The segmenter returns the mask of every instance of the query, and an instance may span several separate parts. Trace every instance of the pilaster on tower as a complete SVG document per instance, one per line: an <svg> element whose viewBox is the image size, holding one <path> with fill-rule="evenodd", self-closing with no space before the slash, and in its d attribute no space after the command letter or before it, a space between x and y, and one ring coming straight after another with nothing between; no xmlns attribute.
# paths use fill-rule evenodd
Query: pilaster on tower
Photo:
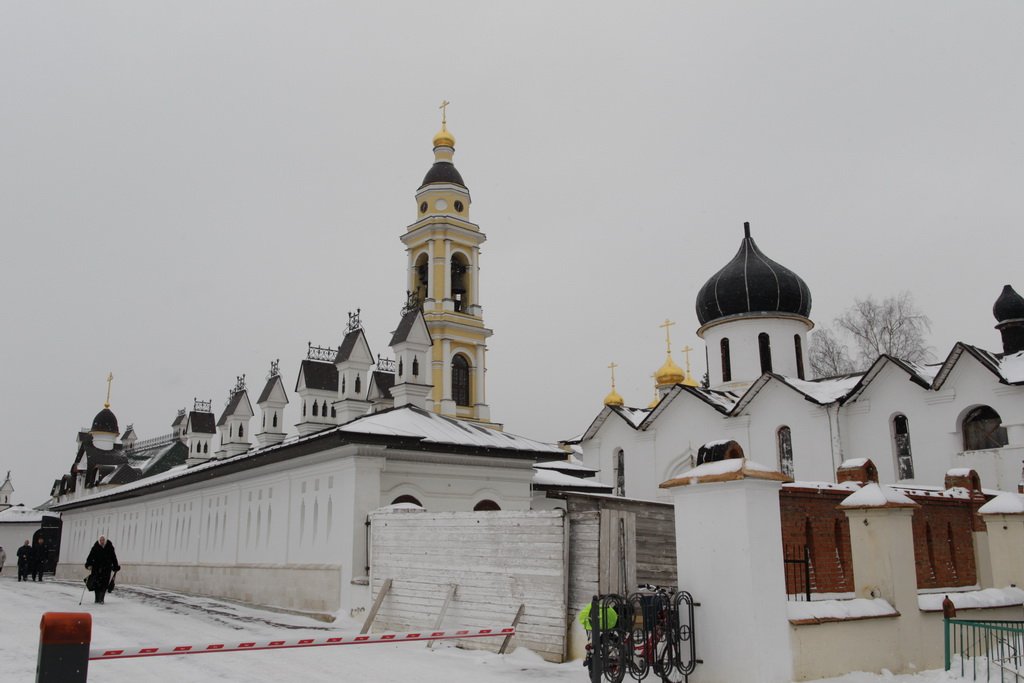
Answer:
<svg viewBox="0 0 1024 683"><path fill-rule="evenodd" d="M486 402L485 378L486 366L486 340L493 332L484 325L480 281L480 246L487 239L479 226L469 220L470 192L453 162L455 139L442 118L442 129L433 138L434 162L415 195L417 217L401 238L406 247L408 263L408 288L412 301L420 306L432 341L430 374L427 383L433 384L429 404L436 413L490 423L489 407Z"/></svg>

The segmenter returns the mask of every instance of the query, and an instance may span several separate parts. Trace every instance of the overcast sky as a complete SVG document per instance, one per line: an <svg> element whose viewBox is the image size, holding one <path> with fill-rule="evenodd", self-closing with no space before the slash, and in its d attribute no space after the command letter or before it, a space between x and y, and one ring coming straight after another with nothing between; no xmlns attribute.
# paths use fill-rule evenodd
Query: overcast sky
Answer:
<svg viewBox="0 0 1024 683"><path fill-rule="evenodd" d="M941 358L958 339L997 349L991 306L1004 283L1023 291L1021 211L1024 182L1024 4L1017 2L868 1L396 3L304 2L0 2L0 283L3 293L3 414L8 433L0 468L13 470L16 500L36 505L73 462L75 433L102 407L108 370L115 374L111 409L144 438L166 433L177 409L210 397L219 412L238 373L258 393L271 360L278 357L290 390L308 343L337 345L349 311L360 306L372 351L383 355L404 299L406 257L399 237L416 216L414 193L430 164L441 98L450 100L449 127L458 139L455 160L472 194L471 217L488 236L482 256L481 299L492 336L488 356L488 396L493 418L512 432L551 441L584 431L608 390L608 362L619 363L619 389L629 405L645 406L653 396L650 375L665 359L661 320L675 320L673 347L699 346L693 298L704 281L733 256L747 220L762 251L802 275L813 293L812 319L826 325L857 297L909 290L934 323L932 344ZM695 356L694 375L703 374L703 352Z"/></svg>

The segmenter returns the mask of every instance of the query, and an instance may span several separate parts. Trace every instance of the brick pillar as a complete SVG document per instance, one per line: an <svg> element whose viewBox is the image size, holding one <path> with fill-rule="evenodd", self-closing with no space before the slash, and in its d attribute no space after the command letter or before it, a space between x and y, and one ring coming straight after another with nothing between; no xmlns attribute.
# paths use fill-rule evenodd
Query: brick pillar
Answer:
<svg viewBox="0 0 1024 683"><path fill-rule="evenodd" d="M786 603L779 498L781 483L789 480L783 474L748 466L746 458L709 463L660 485L672 492L675 508L679 588L688 590L701 605L695 613L697 657L703 660L691 678L694 683L790 683L793 679L793 663Z"/></svg>

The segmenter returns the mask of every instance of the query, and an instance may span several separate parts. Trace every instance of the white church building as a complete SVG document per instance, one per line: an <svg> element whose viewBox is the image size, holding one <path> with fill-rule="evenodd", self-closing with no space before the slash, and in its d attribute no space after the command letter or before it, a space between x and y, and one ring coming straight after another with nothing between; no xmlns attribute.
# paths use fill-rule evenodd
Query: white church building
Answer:
<svg viewBox="0 0 1024 683"><path fill-rule="evenodd" d="M769 258L756 246L747 223L737 255L707 281L696 297L697 333L705 342L708 362L708 387L701 387L669 358L656 375L659 397L648 408L628 408L613 387L600 413L581 436L572 441L585 464L600 471L597 478L629 498L669 500L659 485L697 466L699 447L720 440L736 440L750 459L773 466L797 480L833 482L842 462L870 457L883 483L923 486L941 485L950 468L973 468L987 488L1016 491L1021 480L1024 457L1024 299L1007 284L992 309L1004 342L1001 352L988 351L966 343L957 343L942 364L918 365L887 356L879 357L866 372L816 380L805 379L807 334L812 328L810 290L797 274Z"/></svg>

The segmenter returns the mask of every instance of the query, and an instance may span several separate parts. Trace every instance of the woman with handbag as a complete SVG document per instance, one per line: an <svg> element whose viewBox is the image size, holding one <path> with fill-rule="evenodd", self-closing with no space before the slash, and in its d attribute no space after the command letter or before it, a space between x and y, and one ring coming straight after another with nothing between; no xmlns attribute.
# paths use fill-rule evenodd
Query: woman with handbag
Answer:
<svg viewBox="0 0 1024 683"><path fill-rule="evenodd" d="M111 576L112 572L116 573L120 568L112 542L101 535L92 548L84 566L92 571L87 581L87 587L95 593L95 603L103 604L105 595L111 583Z"/></svg>

